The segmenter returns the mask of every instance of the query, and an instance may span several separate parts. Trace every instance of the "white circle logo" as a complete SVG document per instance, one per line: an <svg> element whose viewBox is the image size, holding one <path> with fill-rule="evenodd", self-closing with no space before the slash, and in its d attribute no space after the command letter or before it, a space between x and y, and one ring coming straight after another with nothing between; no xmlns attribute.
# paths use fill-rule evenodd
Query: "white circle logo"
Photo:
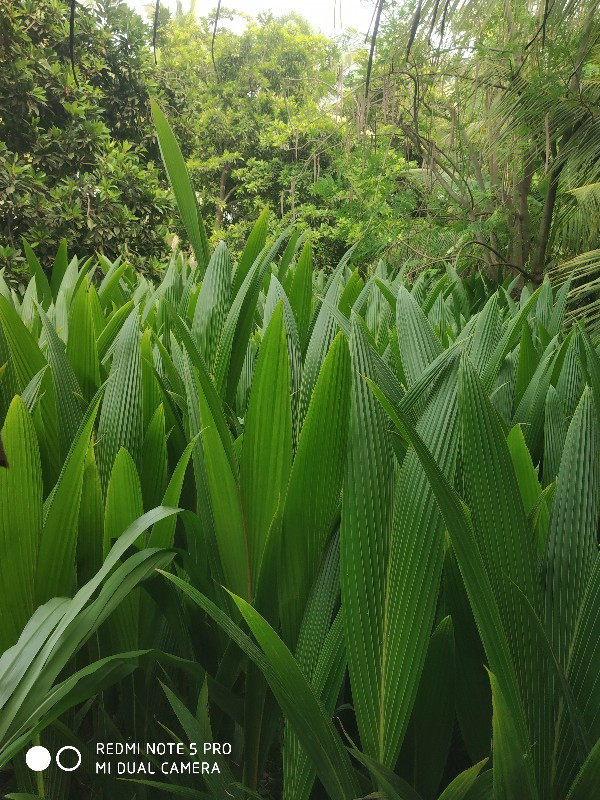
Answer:
<svg viewBox="0 0 600 800"><path fill-rule="evenodd" d="M26 765L33 771L40 772L46 769L49 765L51 761L51 755L48 749L42 746L34 746L29 749L26 754Z"/></svg>
<svg viewBox="0 0 600 800"><path fill-rule="evenodd" d="M73 771L79 767L81 763L82 758L81 753L78 749L72 746L67 745L60 748L56 755L55 760L58 767L64 771ZM60 761L60 756L63 752L68 750L73 751L77 756L77 762L74 766L68 767L64 766Z"/></svg>

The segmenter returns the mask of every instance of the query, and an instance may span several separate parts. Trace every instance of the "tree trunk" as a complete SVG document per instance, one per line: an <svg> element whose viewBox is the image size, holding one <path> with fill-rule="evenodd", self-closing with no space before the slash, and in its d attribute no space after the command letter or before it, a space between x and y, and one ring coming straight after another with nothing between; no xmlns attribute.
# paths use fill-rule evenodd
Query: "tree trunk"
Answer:
<svg viewBox="0 0 600 800"><path fill-rule="evenodd" d="M552 220L556 201L558 185L562 165L556 167L555 165L550 167L551 175L539 229L536 252L532 264L532 282L537 288L543 281L547 246L551 230ZM574 95L579 93L579 79L584 59L584 55L588 47L592 34L595 11L593 6L588 13L585 24L584 33L579 43L576 58L577 65L570 78L569 89ZM579 126L582 122L578 122L562 138L560 145L563 150ZM555 162L557 154L557 143L555 139L549 144L553 163Z"/></svg>
<svg viewBox="0 0 600 800"><path fill-rule="evenodd" d="M523 270L530 256L531 244L531 222L528 201L533 175L535 171L535 154L532 150L524 160L521 178L514 188L514 204L510 204L514 213L513 240L509 260Z"/></svg>
<svg viewBox="0 0 600 800"><path fill-rule="evenodd" d="M531 270L532 282L536 289L543 282L547 247L550 235L554 210L556 202L558 183L562 166L557 167L555 166L550 170L551 174L548 188L541 217L537 240L536 250L533 257ZM556 144L552 143L552 153L554 160L556 157ZM569 137L565 137L563 141L565 145Z"/></svg>

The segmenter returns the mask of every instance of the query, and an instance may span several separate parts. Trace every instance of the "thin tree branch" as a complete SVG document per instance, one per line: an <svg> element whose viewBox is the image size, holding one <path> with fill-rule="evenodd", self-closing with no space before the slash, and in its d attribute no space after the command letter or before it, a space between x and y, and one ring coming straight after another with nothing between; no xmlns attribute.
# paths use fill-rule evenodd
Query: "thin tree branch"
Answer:
<svg viewBox="0 0 600 800"><path fill-rule="evenodd" d="M218 72L216 66L214 54L214 46L217 30L218 23L220 14L221 4L221 0L218 0L215 17L212 36L211 43L211 56L213 67L217 81L219 83L219 77Z"/></svg>
<svg viewBox="0 0 600 800"><path fill-rule="evenodd" d="M369 86L374 53L377 37L381 14L383 9L384 0L378 0L378 3L373 32L367 69L365 85L365 102L368 98Z"/></svg>
<svg viewBox="0 0 600 800"><path fill-rule="evenodd" d="M463 249L471 245L477 245L485 248L493 253L501 260L503 266L506 266L515 270L528 279L531 279L531 274L519 266L506 260L499 251L490 245L484 242L476 240L470 240L459 247L459 249L455 257L455 265L457 265L459 257Z"/></svg>
<svg viewBox="0 0 600 800"><path fill-rule="evenodd" d="M79 84L76 72L74 54L74 45L75 23L76 0L71 0L70 9L69 36L69 45L70 59L73 77L76 86L79 87Z"/></svg>
<svg viewBox="0 0 600 800"><path fill-rule="evenodd" d="M160 0L156 0L155 7L153 25L153 30L152 43L155 66L157 63L156 48L156 44L158 25L159 10L160 4Z"/></svg>

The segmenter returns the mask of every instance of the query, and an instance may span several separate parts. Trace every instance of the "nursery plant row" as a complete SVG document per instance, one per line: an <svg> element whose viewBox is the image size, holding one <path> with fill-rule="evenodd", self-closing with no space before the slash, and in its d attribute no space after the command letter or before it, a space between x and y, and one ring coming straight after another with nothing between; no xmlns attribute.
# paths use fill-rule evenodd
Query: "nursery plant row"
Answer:
<svg viewBox="0 0 600 800"><path fill-rule="evenodd" d="M70 257L62 244L48 272L26 245L30 278L22 296L0 276L0 410L7 467L0 469L0 757L11 798L233 798L443 800L589 800L600 795L600 569L598 531L600 480L600 361L597 347L582 327L564 326L568 285L531 287L518 278L495 282L479 271L459 276L450 262L443 272L390 273L383 261L372 271L348 254L326 275L313 262L309 235L292 229L271 243L267 210L262 213L236 262L223 242L211 252L180 150L159 107L152 107L161 150L192 251L174 253L159 283L135 272L125 259ZM144 756L145 767L123 775L97 769L99 743L182 743L186 760L210 763L208 769L164 771L156 750ZM31 772L23 755L33 743L55 751L67 744L83 754L79 769Z"/></svg>

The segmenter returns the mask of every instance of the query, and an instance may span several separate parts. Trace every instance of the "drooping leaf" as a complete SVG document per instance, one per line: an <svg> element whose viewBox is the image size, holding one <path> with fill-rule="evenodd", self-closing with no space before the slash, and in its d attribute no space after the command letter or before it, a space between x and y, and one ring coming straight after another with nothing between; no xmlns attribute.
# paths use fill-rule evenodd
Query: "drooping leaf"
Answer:
<svg viewBox="0 0 600 800"><path fill-rule="evenodd" d="M162 158L168 175L187 234L192 245L197 263L203 273L209 261L209 253L208 242L204 225L181 151L165 115L156 101L152 98L150 102Z"/></svg>

